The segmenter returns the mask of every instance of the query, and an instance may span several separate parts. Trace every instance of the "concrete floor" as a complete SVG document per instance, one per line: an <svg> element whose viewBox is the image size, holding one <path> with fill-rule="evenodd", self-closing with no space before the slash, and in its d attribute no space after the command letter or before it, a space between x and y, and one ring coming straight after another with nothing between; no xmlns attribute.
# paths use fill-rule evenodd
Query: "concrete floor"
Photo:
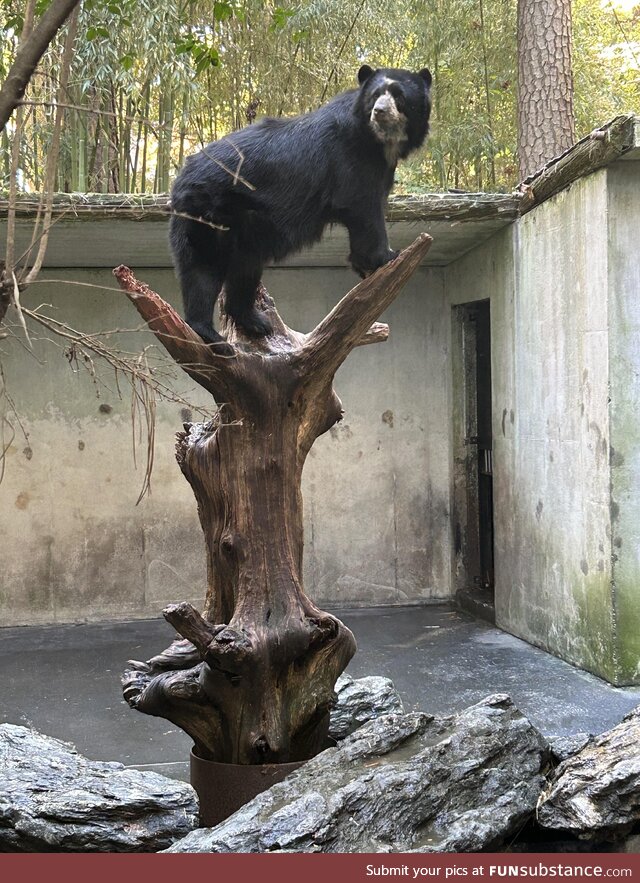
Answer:
<svg viewBox="0 0 640 883"><path fill-rule="evenodd" d="M618 689L478 620L444 605L423 607L344 610L338 614L353 631L360 647L348 670L355 677L373 674L391 677L408 707L442 715L464 707L493 692L506 692L538 728L549 737L585 732L599 733L618 723L625 713L640 703L640 689ZM173 630L162 620L117 623L0 629L0 721L32 726L44 733L73 742L81 752L92 759L120 761L126 765L144 766L186 780L190 739L167 721L131 711L121 698L119 679L128 659L146 660L164 649L173 638Z"/></svg>

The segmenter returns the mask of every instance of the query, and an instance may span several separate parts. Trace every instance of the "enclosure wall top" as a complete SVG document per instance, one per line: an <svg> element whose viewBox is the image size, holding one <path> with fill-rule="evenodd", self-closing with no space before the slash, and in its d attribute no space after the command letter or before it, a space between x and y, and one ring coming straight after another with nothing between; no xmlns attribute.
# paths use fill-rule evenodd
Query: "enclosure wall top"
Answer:
<svg viewBox="0 0 640 883"><path fill-rule="evenodd" d="M434 245L423 263L429 266L448 265L575 181L620 159L640 159L640 116L631 113L621 115L595 130L519 184L512 193L467 193L449 192L391 196L387 211L390 239L396 249L408 246L420 230L428 230L434 239ZM56 194L53 209L54 220L46 263L48 267L110 268L123 261L138 268L162 268L171 266L166 234L166 224L169 202L169 195L97 194ZM345 267L349 246L346 231L335 226L323 238L321 243L287 259L281 267ZM20 194L16 211L24 237L30 237L29 221L37 214L40 200L37 194ZM0 220L7 215L7 198L0 194ZM82 220L92 220L90 228L82 224Z"/></svg>

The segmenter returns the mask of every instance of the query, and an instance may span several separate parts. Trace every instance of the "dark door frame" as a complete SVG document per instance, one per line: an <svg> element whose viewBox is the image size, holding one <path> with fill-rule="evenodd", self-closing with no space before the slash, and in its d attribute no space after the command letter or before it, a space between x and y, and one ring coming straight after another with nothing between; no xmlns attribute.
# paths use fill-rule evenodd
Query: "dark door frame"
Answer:
<svg viewBox="0 0 640 883"><path fill-rule="evenodd" d="M454 306L452 317L453 389L453 587L456 603L461 607L491 621L495 621L494 598L493 500L493 471L490 306L489 299Z"/></svg>

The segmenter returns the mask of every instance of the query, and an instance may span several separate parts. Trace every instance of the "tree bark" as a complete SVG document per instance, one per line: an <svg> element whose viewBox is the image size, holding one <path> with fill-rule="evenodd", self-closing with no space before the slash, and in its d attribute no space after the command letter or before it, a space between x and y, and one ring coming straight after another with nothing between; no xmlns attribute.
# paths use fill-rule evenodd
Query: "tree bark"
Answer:
<svg viewBox="0 0 640 883"><path fill-rule="evenodd" d="M0 131L4 128L14 109L22 98L31 77L40 59L57 33L73 10L78 4L80 0L53 0L28 38L20 47L0 91Z"/></svg>
<svg viewBox="0 0 640 883"><path fill-rule="evenodd" d="M518 0L517 23L518 67L518 159L520 181L530 175L552 158L565 151L575 141L575 123L573 101L571 0L538 0L534 2Z"/></svg>
<svg viewBox="0 0 640 883"><path fill-rule="evenodd" d="M208 587L202 615L186 602L166 608L164 616L184 639L147 663L132 662L123 677L125 699L135 709L171 720L193 737L197 754L207 759L237 763L274 763L308 759L322 749L335 696L333 685L355 651L354 636L338 619L320 610L304 593L302 574L303 538L301 479L305 459L316 438L342 418L342 405L332 386L335 372L354 347L386 339L388 327L372 323L396 297L430 246L431 238L424 233L396 259L356 286L308 336L291 330L283 322L266 290L260 289L259 307L267 312L275 331L266 339L250 339L228 319L222 324L228 341L225 353L205 345L171 308L122 266L114 274L153 332L185 371L213 395L220 408L215 419L206 424L186 424L177 437L176 458L195 495L207 550Z"/></svg>

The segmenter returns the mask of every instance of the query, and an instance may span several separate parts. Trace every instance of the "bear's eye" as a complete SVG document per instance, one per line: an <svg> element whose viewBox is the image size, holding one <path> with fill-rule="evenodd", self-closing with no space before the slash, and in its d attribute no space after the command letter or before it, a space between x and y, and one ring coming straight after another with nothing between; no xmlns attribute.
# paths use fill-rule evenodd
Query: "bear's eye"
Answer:
<svg viewBox="0 0 640 883"><path fill-rule="evenodd" d="M399 111L403 111L405 104L405 100L404 95L402 89L398 84L393 83L389 85L389 91L393 98Z"/></svg>

